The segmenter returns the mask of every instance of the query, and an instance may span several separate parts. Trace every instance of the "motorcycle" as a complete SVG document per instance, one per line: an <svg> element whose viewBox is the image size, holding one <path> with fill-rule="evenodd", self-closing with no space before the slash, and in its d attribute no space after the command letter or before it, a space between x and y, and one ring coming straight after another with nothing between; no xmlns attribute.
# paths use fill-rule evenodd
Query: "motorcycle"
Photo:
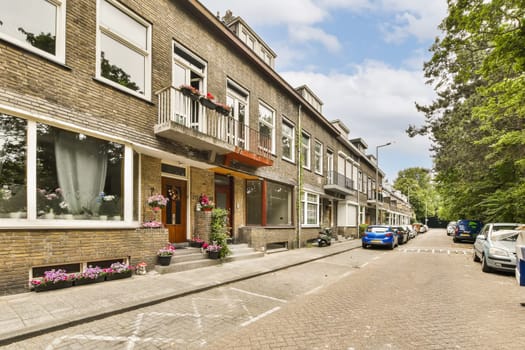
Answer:
<svg viewBox="0 0 525 350"><path fill-rule="evenodd" d="M328 246L332 245L331 244L332 234L332 228L328 227L326 228L325 228L321 231L319 231L319 236L318 234L317 242L319 247Z"/></svg>

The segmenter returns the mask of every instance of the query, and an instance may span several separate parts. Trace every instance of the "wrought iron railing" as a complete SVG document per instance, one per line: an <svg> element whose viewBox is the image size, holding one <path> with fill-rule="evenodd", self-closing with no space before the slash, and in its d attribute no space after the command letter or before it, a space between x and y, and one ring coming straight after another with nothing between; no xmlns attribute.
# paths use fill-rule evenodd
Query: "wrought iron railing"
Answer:
<svg viewBox="0 0 525 350"><path fill-rule="evenodd" d="M344 175L334 171L327 173L326 184L329 185L336 185L345 188L351 189L355 189L353 179L349 178Z"/></svg>

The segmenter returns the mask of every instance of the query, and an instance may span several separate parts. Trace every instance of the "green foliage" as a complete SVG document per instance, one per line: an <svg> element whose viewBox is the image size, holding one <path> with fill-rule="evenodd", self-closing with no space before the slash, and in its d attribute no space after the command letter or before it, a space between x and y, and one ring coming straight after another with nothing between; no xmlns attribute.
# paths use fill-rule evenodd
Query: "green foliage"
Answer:
<svg viewBox="0 0 525 350"><path fill-rule="evenodd" d="M525 44L525 29L523 22L525 7L522 0L468 0L456 1L448 0L449 13L440 26L443 34L431 48L433 56L424 66L425 75L437 91L437 98L428 106L417 105L418 110L425 114L425 125L419 128L411 125L408 130L410 135L430 133L434 141L435 181L441 202L439 213L442 218L452 220L469 217L489 221L524 221L524 214L518 208L525 208L525 127Z"/></svg>
<svg viewBox="0 0 525 350"><path fill-rule="evenodd" d="M405 169L399 172L397 177L393 185L394 189L398 190L407 196L409 202L412 206L416 217L419 221L424 222L424 217L434 216L439 205L439 199L431 178L429 169L418 167L414 167Z"/></svg>
<svg viewBox="0 0 525 350"><path fill-rule="evenodd" d="M42 32L38 36L31 32L27 32L21 27L17 29L26 36L26 41L33 46L54 55L56 50L56 37L47 32L47 34Z"/></svg>
<svg viewBox="0 0 525 350"><path fill-rule="evenodd" d="M121 68L116 65L111 64L108 59L105 58L104 52L101 52L101 75L106 78L126 87L134 91L139 91L139 86L135 82L131 81L131 76Z"/></svg>
<svg viewBox="0 0 525 350"><path fill-rule="evenodd" d="M229 227L228 222L229 214L227 210L221 208L217 208L212 210L211 219L211 223L210 242L214 242L216 244L221 246L220 255L221 259L231 254L227 242L230 237L228 234Z"/></svg>

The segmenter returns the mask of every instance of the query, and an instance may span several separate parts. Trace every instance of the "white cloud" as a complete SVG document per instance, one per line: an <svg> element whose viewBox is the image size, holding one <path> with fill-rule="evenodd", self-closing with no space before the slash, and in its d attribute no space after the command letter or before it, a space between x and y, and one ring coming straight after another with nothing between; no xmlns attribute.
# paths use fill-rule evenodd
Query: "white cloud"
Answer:
<svg viewBox="0 0 525 350"><path fill-rule="evenodd" d="M311 27L305 26L291 26L289 29L290 39L295 43L303 43L320 42L324 46L331 52L336 52L341 49L341 45L338 40L336 36L325 33L324 31L318 28Z"/></svg>

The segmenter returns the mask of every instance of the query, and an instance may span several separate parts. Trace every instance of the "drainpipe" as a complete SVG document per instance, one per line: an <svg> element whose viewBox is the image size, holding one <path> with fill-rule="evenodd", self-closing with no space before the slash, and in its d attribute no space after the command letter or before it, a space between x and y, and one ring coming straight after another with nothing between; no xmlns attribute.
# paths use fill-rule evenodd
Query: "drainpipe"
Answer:
<svg viewBox="0 0 525 350"><path fill-rule="evenodd" d="M303 184L302 183L302 156L301 147L302 143L301 114L301 109L303 105L299 104L298 115L298 122L296 136L297 134L296 141L297 167L297 189L296 202L297 232L297 247L301 249L301 214L302 208L301 193Z"/></svg>

